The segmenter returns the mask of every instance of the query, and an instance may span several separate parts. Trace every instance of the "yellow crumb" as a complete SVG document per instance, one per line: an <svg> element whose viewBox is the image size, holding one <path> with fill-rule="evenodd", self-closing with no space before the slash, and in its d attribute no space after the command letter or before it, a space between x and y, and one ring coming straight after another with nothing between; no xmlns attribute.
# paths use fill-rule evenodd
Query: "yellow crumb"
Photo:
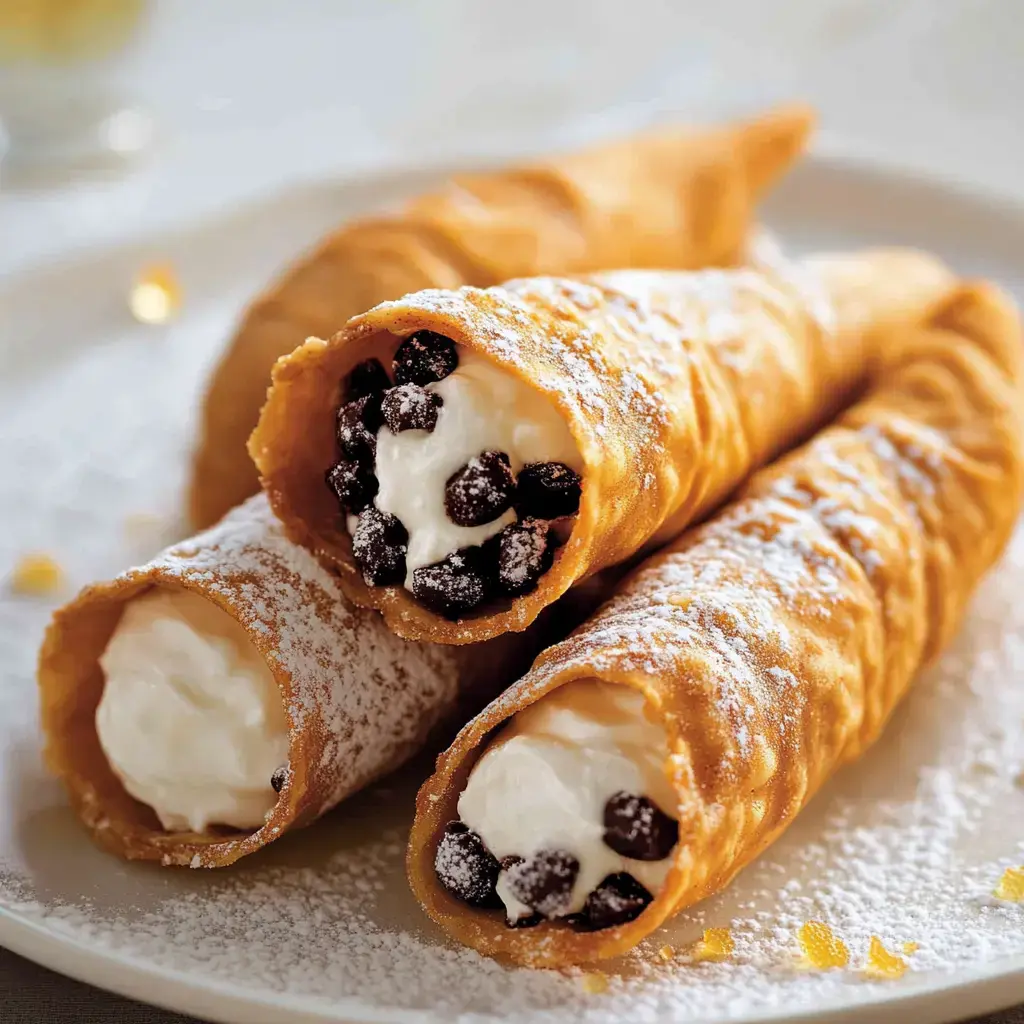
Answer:
<svg viewBox="0 0 1024 1024"><path fill-rule="evenodd" d="M1003 874L993 893L997 898L1012 902L1024 902L1024 867L1013 868L1009 867Z"/></svg>
<svg viewBox="0 0 1024 1024"><path fill-rule="evenodd" d="M911 941L903 943L902 950L905 955L912 955L917 952L920 947L918 942Z"/></svg>
<svg viewBox="0 0 1024 1024"><path fill-rule="evenodd" d="M136 320L146 324L163 324L170 320L181 305L181 289L172 265L164 263L144 267L134 281L129 297L129 307Z"/></svg>
<svg viewBox="0 0 1024 1024"><path fill-rule="evenodd" d="M847 966L849 959L848 950L844 943L834 935L828 925L817 921L808 921L801 928L798 936L801 949L804 957L809 966L822 970Z"/></svg>
<svg viewBox="0 0 1024 1024"><path fill-rule="evenodd" d="M704 930L702 939L695 944L693 951L693 958L695 962L722 962L728 959L735 950L735 942L728 928L713 928Z"/></svg>
<svg viewBox="0 0 1024 1024"><path fill-rule="evenodd" d="M586 973L581 976L580 983L583 990L590 994L599 994L608 990L608 980L606 975L599 973Z"/></svg>
<svg viewBox="0 0 1024 1024"><path fill-rule="evenodd" d="M903 976L908 967L906 960L888 951L884 946L878 936L871 936L868 955L864 970L865 974L875 979L897 979Z"/></svg>
<svg viewBox="0 0 1024 1024"><path fill-rule="evenodd" d="M11 578L11 587L15 592L28 595L40 596L49 595L60 589L63 582L63 573L61 567L51 556L41 553L32 553L22 557L14 568Z"/></svg>
<svg viewBox="0 0 1024 1024"><path fill-rule="evenodd" d="M665 961L671 960L675 955L675 950L673 946L666 944L658 950L658 954L661 959Z"/></svg>

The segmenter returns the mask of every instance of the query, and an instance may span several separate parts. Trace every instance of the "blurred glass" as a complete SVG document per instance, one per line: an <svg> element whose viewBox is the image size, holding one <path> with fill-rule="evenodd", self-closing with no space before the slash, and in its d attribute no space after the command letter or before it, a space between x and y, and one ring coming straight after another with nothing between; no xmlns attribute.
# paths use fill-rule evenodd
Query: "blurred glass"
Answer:
<svg viewBox="0 0 1024 1024"><path fill-rule="evenodd" d="M117 63L138 33L145 17L146 0L0 0L0 118L5 146L0 170L4 182L39 184L62 181L80 172L118 170L149 145L152 127L150 117L121 92L116 80Z"/></svg>

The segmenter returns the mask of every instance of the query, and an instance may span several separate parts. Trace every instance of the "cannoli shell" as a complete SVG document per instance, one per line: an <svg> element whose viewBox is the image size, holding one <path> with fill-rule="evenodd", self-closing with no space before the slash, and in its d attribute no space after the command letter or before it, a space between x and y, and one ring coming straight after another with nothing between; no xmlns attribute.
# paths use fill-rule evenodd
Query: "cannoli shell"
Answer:
<svg viewBox="0 0 1024 1024"><path fill-rule="evenodd" d="M249 446L274 510L292 537L337 571L344 592L358 605L379 608L391 629L409 639L464 645L528 627L543 609L586 576L662 544L714 509L755 469L811 433L863 382L872 333L889 323L921 320L954 284L949 270L930 256L911 250L882 250L815 260L809 269L781 263L753 268L688 272L620 271L580 278L532 278L488 289L426 290L380 305L355 319L329 341L311 339L276 365L271 392ZM453 623L421 606L404 586L367 587L355 563L345 522L324 475L337 459L335 424L344 378L356 363L372 355L388 360L399 339L420 330L435 331L486 357L542 394L558 409L575 440L583 462L583 498L570 537L534 591L484 613Z"/></svg>
<svg viewBox="0 0 1024 1024"><path fill-rule="evenodd" d="M810 443L757 475L722 513L644 564L603 609L568 639L541 654L531 671L463 729L419 794L407 861L413 889L431 917L455 938L477 950L533 966L558 967L619 955L629 950L676 912L723 888L740 869L776 839L839 766L862 755L879 734L920 668L940 652L960 624L968 598L1008 541L1020 511L1024 478L1022 339L1020 320L1011 302L993 287L964 285L938 310L928 326L894 332L879 350L867 397ZM646 910L631 923L587 934L553 922L518 930L506 928L499 913L474 909L450 897L439 885L432 862L445 823L457 817L457 799L489 736L517 712L557 687L575 679L598 679L634 687L647 697L647 711L664 724L671 754L664 768L678 795L680 838L666 883Z"/></svg>

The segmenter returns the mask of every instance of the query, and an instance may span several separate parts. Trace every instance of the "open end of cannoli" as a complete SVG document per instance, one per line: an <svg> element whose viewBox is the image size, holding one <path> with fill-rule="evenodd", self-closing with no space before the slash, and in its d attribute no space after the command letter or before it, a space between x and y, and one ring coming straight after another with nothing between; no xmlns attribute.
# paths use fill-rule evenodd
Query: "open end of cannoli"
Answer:
<svg viewBox="0 0 1024 1024"><path fill-rule="evenodd" d="M515 598L532 592L553 563L556 549L568 539L582 498L582 458L567 425L548 398L482 355L430 330L419 330L404 339L377 336L374 356L357 363L342 380L337 414L336 457L325 475L325 486L337 502L336 516L351 539L352 556L367 587L404 587L424 608L454 621L505 607Z"/></svg>
<svg viewBox="0 0 1024 1024"><path fill-rule="evenodd" d="M665 769L670 753L664 727L644 713L644 693L627 686L587 679L569 682L521 711L484 746L457 800L458 819L448 823L436 846L434 869L439 883L452 897L472 906L502 913L509 928L534 927L547 920L577 931L592 932L625 924L639 917L660 890L672 866L680 831L675 810L678 799Z"/></svg>
<svg viewBox="0 0 1024 1024"><path fill-rule="evenodd" d="M218 826L247 831L262 826L275 805L287 775L288 721L277 684L267 664L236 621L207 599L186 590L155 588L128 602L99 659L104 688L94 714L97 739L110 767L130 795L153 810L165 831L205 833Z"/></svg>
<svg viewBox="0 0 1024 1024"><path fill-rule="evenodd" d="M263 658L239 624L215 603L188 588L138 585L115 592L96 588L69 610L58 614L41 654L43 713L49 739L47 757L53 769L67 781L80 814L101 838L108 829L117 833L116 845L150 844L162 833L170 840L218 846L265 827L289 783L289 723L279 689Z"/></svg>

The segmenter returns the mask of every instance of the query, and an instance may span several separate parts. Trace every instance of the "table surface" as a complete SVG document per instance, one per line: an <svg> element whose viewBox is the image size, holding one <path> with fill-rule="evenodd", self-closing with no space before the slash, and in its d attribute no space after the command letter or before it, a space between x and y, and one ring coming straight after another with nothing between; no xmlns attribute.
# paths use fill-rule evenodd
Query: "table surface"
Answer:
<svg viewBox="0 0 1024 1024"><path fill-rule="evenodd" d="M112 73L122 89L154 114L158 135L152 159L129 178L44 192L0 190L0 278L94 246L137 238L279 190L289 183L417 163L488 158L568 146L670 117L706 120L793 96L807 97L821 109L824 140L899 164L1024 198L1018 170L1023 163L1024 23L1015 4L989 0L723 0L696 10L655 0L520 0L511 18L506 4L480 0L349 0L344 4L305 0L283 7L268 0L224 0L201 8L184 0L154 2L145 35ZM0 1003L7 1024L68 1021L167 1024L188 1019L99 991L0 950ZM1024 1007L984 1018L985 1024L1024 1024ZM378 58L386 41L386 67Z"/></svg>

